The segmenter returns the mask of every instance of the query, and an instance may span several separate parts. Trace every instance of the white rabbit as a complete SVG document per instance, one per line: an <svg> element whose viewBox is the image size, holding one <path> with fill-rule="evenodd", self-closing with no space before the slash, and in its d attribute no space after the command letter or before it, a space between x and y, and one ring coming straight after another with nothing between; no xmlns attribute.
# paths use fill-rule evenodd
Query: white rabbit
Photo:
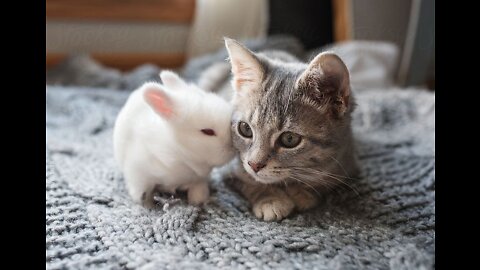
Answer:
<svg viewBox="0 0 480 270"><path fill-rule="evenodd" d="M222 165L233 159L234 151L232 147L230 130L232 109L231 104L214 94L206 92L192 84L188 84L172 71L164 71L160 74L163 84L150 82L145 84L131 94L118 116L115 124L113 137L115 158L124 175L128 192L135 202L140 203L149 208L154 207L153 192L155 188L165 192L174 193L177 189L187 191L189 203L196 205L206 202L209 197L208 177L213 167Z"/></svg>

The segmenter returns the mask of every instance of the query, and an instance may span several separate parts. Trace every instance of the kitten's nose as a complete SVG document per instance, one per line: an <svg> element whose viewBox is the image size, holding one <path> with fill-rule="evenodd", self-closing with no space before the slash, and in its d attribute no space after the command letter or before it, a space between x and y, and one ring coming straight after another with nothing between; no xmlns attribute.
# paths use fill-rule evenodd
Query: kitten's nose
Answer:
<svg viewBox="0 0 480 270"><path fill-rule="evenodd" d="M266 164L259 163L255 163L248 161L248 163L255 173L256 173L260 170L266 166Z"/></svg>

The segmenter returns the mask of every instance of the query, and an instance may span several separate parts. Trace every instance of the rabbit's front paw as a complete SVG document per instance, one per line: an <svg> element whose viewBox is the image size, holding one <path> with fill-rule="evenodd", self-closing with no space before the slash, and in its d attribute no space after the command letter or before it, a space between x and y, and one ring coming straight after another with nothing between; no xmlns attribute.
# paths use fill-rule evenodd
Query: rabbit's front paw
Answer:
<svg viewBox="0 0 480 270"><path fill-rule="evenodd" d="M207 202L209 198L210 193L209 190L208 182L200 182L192 185L188 188L188 200L189 204L196 205L200 205Z"/></svg>
<svg viewBox="0 0 480 270"><path fill-rule="evenodd" d="M145 207L145 208L152 209L156 207L156 204L153 197L153 189L146 189L148 190L140 189L133 189L133 188L129 190L130 195L134 202L141 205Z"/></svg>

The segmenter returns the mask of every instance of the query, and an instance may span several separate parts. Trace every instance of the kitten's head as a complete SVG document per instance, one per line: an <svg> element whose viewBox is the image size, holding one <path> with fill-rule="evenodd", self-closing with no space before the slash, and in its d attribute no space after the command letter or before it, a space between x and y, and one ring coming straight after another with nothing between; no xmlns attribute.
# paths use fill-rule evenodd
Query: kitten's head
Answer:
<svg viewBox="0 0 480 270"><path fill-rule="evenodd" d="M274 183L290 180L302 181L328 172L328 167L332 165L345 147L350 147L350 115L354 107L350 89L349 74L345 65L337 55L328 52L317 55L308 65L301 63L287 63L268 58L261 54L254 54L233 39L225 39L231 63L233 76L232 85L236 92L233 99L234 109L231 125L234 146L239 152L241 161L246 171L257 181L264 183Z"/></svg>

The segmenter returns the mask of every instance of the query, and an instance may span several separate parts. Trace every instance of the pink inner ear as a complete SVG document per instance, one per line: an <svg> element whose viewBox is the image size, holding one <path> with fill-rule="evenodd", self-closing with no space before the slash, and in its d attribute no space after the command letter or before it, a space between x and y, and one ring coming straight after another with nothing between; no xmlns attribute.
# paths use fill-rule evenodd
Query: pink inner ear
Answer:
<svg viewBox="0 0 480 270"><path fill-rule="evenodd" d="M166 117L170 117L171 116L173 112L172 107L169 100L168 101L168 97L165 96L165 94L157 90L147 90L144 95L145 95L145 98L149 104L158 113Z"/></svg>
<svg viewBox="0 0 480 270"><path fill-rule="evenodd" d="M245 84L254 84L255 82L255 72L256 71L251 68L240 63L239 63L235 69L235 73L236 75L234 79L237 87L238 88Z"/></svg>

